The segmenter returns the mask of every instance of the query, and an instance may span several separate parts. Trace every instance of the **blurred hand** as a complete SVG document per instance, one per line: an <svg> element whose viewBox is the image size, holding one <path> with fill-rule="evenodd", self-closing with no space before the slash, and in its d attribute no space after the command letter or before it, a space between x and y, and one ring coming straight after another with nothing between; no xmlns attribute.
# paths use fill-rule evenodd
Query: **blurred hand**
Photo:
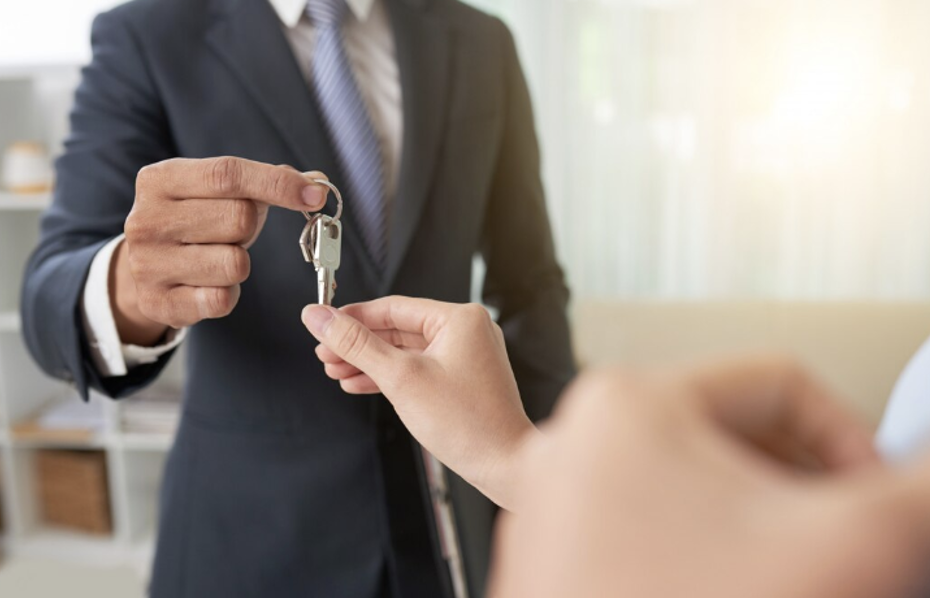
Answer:
<svg viewBox="0 0 930 598"><path fill-rule="evenodd" d="M569 391L545 431L526 448L518 514L505 516L499 529L491 595L496 598L584 596L588 598L624 596L674 598L905 598L921 587L930 553L930 464L919 471L891 473L878 465L869 434L840 409L824 389L786 361L763 359L674 372L633 373L607 370L584 375Z"/></svg>
<svg viewBox="0 0 930 598"><path fill-rule="evenodd" d="M250 275L250 260L247 250L256 240L265 222L270 204L294 210L316 211L324 207L327 189L311 182L312 178L326 178L320 173L302 174L289 167L268 165L236 158L224 157L198 160L175 159L148 166L140 171L137 178L135 203L125 225L126 239L117 250L111 270L111 296L120 336L124 342L145 345L156 343L168 327L180 328L203 320L228 315L238 302L241 284Z"/></svg>
<svg viewBox="0 0 930 598"><path fill-rule="evenodd" d="M346 392L358 394L384 393L409 431L433 455L500 505L512 509L512 494L522 448L537 431L525 413L509 363L501 330L479 305L455 305L420 299L392 297L338 309L308 305L302 318L309 331L322 343L317 351L329 376L339 381Z"/></svg>

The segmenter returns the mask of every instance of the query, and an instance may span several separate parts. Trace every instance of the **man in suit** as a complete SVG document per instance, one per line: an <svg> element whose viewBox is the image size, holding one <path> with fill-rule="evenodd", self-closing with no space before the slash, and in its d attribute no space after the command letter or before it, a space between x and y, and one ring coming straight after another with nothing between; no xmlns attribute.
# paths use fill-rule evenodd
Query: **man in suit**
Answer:
<svg viewBox="0 0 930 598"><path fill-rule="evenodd" d="M573 372L566 316L567 290L555 257L539 176L539 158L528 95L510 34L500 22L454 0L243 0L135 0L97 18L93 31L94 57L76 94L70 137L58 165L56 199L43 220L41 241L28 266L22 301L27 344L45 371L73 382L85 397L90 388L121 398L154 381L177 345L186 341L189 359L182 422L166 468L151 594L154 598L217 596L433 597L453 595L424 478L421 451L383 399L347 397L313 359L314 345L297 320L302 306L316 299L316 274L303 260L296 242L305 223L299 209L320 209L324 193L301 171L324 171L345 194L345 236L336 303L343 304L395 293L459 302L469 299L473 255L481 251L487 264L484 299L496 308L529 415L544 416ZM491 514L463 498L467 487L457 484L456 510L472 596L482 592Z"/></svg>

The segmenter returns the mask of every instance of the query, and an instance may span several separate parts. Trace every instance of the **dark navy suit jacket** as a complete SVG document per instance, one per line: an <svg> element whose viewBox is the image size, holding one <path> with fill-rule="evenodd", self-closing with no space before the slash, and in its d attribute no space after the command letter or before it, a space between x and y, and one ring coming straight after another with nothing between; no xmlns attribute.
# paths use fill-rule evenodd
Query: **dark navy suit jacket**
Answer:
<svg viewBox="0 0 930 598"><path fill-rule="evenodd" d="M325 374L314 356L314 341L298 321L301 308L316 298L316 273L302 259L296 242L305 223L301 214L273 208L260 238L251 250L254 267L231 316L198 324L191 331L182 423L164 477L156 559L151 592L156 598L269 597L373 598L389 590L396 598L450 596L448 575L439 553L418 450L383 397L348 397ZM266 0L137 0L99 16L93 27L93 58L76 93L71 134L57 166L57 190L26 274L22 305L26 340L37 361L52 375L72 381L85 396L90 387L119 399L153 381L170 356L118 378L102 378L92 364L80 322L79 301L91 261L102 245L120 233L133 203L135 176L142 166L169 158L229 155L327 172L339 187L343 181L313 99L273 10ZM555 254L540 181L538 150L529 98L510 34L501 22L453 0L385 0L395 34L402 86L405 128L399 190L394 207L387 271L379 273L355 231L351 197L346 197L345 246L336 299L338 305L395 293L463 303L469 299L473 255L482 252L488 264L484 300L497 308L522 394L532 417L543 417L574 372L565 311L568 294ZM491 509L458 480L453 487L472 593L480 596L486 569Z"/></svg>

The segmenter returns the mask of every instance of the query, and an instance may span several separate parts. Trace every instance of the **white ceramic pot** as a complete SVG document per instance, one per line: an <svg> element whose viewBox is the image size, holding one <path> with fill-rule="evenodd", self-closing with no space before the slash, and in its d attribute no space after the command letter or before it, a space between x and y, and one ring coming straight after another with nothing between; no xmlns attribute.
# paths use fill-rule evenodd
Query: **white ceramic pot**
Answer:
<svg viewBox="0 0 930 598"><path fill-rule="evenodd" d="M29 142L17 142L10 146L3 154L1 171L3 188L16 193L40 193L49 191L52 187L53 181L53 173L49 157L41 144Z"/></svg>

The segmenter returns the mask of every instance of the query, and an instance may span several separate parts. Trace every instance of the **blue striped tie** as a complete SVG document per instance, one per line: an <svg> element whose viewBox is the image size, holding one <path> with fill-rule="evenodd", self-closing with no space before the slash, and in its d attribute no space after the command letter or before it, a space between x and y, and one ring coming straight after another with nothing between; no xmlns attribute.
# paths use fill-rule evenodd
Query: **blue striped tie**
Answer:
<svg viewBox="0 0 930 598"><path fill-rule="evenodd" d="M372 256L383 269L387 255L387 230L383 164L380 144L352 71L344 43L341 27L348 11L346 0L309 0L307 10L316 30L317 39L313 61L313 82L316 95L330 139L334 146L339 164L346 179L347 201L346 208L353 210L365 245Z"/></svg>

